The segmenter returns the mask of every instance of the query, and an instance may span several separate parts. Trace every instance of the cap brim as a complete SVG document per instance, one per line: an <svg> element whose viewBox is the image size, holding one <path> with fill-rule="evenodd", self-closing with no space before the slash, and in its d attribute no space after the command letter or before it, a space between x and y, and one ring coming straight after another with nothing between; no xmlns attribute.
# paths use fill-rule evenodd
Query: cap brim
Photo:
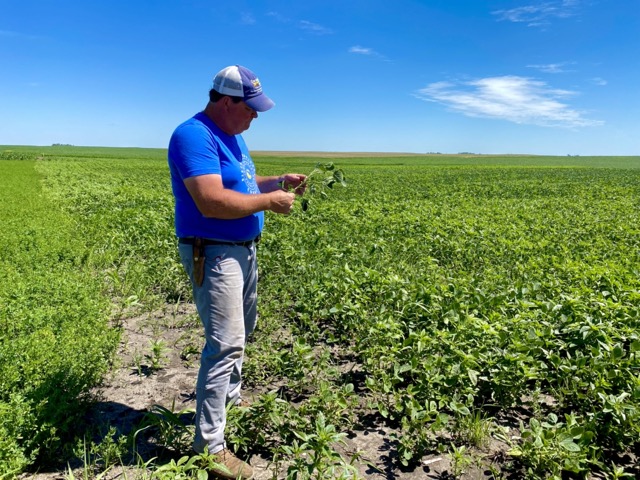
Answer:
<svg viewBox="0 0 640 480"><path fill-rule="evenodd" d="M263 94L258 95L258 96L245 100L246 104L253 109L258 112L264 112L272 108L275 104L270 98Z"/></svg>

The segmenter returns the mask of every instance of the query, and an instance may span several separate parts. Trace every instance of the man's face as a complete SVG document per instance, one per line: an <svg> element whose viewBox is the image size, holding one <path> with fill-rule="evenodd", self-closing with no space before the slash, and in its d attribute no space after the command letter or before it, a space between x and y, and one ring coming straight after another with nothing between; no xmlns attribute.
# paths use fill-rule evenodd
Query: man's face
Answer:
<svg viewBox="0 0 640 480"><path fill-rule="evenodd" d="M258 117L257 112L250 107L243 101L235 103L228 99L229 103L227 112L229 113L227 118L230 131L231 130L230 134L239 134L247 130L250 126L253 119Z"/></svg>

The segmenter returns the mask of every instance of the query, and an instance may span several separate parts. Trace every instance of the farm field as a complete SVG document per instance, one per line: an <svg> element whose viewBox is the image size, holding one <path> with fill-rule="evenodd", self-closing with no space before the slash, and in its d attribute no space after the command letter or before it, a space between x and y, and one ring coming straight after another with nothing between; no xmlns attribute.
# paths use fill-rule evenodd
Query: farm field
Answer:
<svg viewBox="0 0 640 480"><path fill-rule="evenodd" d="M317 162L332 162L344 172L349 186L330 190L327 198L312 198L308 210L297 209L287 217L268 215L260 247L260 325L246 355L246 386L255 399L251 407L229 411L229 442L240 454L263 466L262 478L639 478L640 449L640 157L580 157L429 155L304 154L260 152L254 156L259 174L309 173ZM2 196L0 248L0 477L66 474L67 463L92 478L127 466L143 478L172 478L190 471L177 460L189 455L189 402L181 397L196 369L201 341L186 279L179 264L173 232L173 209L165 150L159 149L0 146ZM131 402L140 416L96 418L93 394L107 388L120 371L120 412ZM145 398L125 394L145 388Z"/></svg>

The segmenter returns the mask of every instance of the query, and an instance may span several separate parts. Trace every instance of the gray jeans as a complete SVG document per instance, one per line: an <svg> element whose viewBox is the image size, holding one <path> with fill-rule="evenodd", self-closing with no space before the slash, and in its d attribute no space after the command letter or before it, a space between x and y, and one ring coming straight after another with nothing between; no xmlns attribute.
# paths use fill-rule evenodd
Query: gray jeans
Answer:
<svg viewBox="0 0 640 480"><path fill-rule="evenodd" d="M255 246L211 245L205 247L206 260L203 286L196 286L193 281L193 268L192 245L180 244L179 251L182 263L192 282L194 300L204 328L205 341L196 388L196 431L193 449L200 454L207 448L210 453L216 453L226 447L224 436L226 421L226 405L240 401L241 377L244 349L248 337L254 331L257 318L257 263Z"/></svg>

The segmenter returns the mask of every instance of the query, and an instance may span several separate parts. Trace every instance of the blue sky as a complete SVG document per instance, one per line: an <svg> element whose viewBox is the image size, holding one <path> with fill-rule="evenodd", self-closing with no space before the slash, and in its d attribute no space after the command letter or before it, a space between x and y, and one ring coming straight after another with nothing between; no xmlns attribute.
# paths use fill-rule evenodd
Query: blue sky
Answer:
<svg viewBox="0 0 640 480"><path fill-rule="evenodd" d="M204 108L213 75L227 65L244 64L258 75L267 94L277 103L274 109L261 115L244 135L251 150L519 153L565 155L640 155L640 0L497 0L493 1L329 0L319 1L267 0L223 2L211 0L138 1L0 0L0 144L45 145L56 143L109 146L165 147L175 126Z"/></svg>

